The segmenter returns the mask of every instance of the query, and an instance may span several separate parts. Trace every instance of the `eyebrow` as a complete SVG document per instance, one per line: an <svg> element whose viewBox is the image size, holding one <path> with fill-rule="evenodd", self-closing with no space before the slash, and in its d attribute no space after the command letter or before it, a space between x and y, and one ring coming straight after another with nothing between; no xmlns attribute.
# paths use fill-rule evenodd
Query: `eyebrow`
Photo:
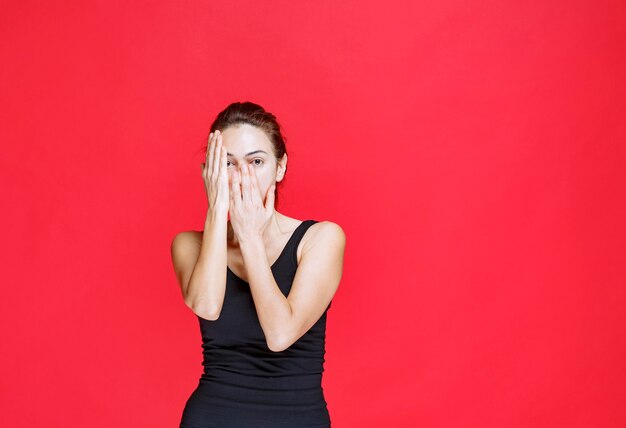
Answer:
<svg viewBox="0 0 626 428"><path fill-rule="evenodd" d="M257 151L250 152L245 155L245 157L247 157L257 153L263 153L267 154L268 153L262 150L255 150ZM229 153L227 153L227 156L233 156L233 154Z"/></svg>

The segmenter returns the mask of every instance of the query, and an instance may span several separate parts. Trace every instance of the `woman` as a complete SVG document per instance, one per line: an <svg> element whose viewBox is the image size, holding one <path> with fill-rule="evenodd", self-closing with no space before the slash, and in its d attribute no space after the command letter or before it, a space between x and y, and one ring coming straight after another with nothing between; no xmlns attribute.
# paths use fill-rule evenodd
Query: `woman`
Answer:
<svg viewBox="0 0 626 428"><path fill-rule="evenodd" d="M328 221L298 220L275 211L275 188L284 180L287 163L285 143L275 116L254 103L232 103L218 115L212 126L202 171L209 204L203 232L189 231L178 233L172 243L172 260L185 303L198 316L203 343L203 372L198 385L189 398L182 414L180 428L261 428L265 427L280 428L330 427L331 422L321 384L325 350L326 314L342 277L345 236L339 225Z"/></svg>

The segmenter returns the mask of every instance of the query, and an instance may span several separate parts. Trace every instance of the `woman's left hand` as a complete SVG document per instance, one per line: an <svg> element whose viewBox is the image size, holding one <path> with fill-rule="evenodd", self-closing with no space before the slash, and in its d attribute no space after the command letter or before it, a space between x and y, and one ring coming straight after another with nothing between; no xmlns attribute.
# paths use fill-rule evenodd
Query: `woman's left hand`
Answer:
<svg viewBox="0 0 626 428"><path fill-rule="evenodd" d="M240 170L235 170L231 182L229 214L230 220L234 231L240 241L244 241L256 237L262 237L265 229L269 223L274 213L274 184L269 187L265 196L265 201L262 200L260 191L254 168L248 164L244 164ZM240 183L242 188L240 191Z"/></svg>

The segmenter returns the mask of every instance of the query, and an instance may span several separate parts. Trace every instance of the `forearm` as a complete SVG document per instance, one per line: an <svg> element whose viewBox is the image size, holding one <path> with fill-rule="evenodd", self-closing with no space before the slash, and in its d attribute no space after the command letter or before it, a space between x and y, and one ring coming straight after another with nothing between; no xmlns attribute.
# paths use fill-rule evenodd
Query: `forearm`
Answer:
<svg viewBox="0 0 626 428"><path fill-rule="evenodd" d="M292 314L291 308L287 299L281 291L273 276L267 257L265 247L261 236L255 236L240 242L240 246L252 295L260 323L270 349L280 348L290 325Z"/></svg>
<svg viewBox="0 0 626 428"><path fill-rule="evenodd" d="M198 315L208 319L216 319L221 311L225 294L227 263L227 211L209 209L206 217L201 247L197 262L191 275L185 299L186 304Z"/></svg>

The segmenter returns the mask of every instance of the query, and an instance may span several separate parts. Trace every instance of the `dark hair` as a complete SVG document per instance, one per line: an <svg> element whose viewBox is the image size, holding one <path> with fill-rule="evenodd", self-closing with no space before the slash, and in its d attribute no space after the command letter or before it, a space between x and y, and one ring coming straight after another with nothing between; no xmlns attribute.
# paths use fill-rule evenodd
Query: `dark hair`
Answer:
<svg viewBox="0 0 626 428"><path fill-rule="evenodd" d="M256 127L263 131L267 136L272 144L273 153L277 162L282 159L283 155L287 153L285 142L285 138L282 133L280 125L275 116L271 113L267 111L260 105L248 101L244 102L236 102L232 103L219 113L211 125L209 133L219 130L222 132L227 128L243 124L248 124ZM282 181L276 183L275 200L275 205L278 206L278 191L282 188L284 181L284 176Z"/></svg>

